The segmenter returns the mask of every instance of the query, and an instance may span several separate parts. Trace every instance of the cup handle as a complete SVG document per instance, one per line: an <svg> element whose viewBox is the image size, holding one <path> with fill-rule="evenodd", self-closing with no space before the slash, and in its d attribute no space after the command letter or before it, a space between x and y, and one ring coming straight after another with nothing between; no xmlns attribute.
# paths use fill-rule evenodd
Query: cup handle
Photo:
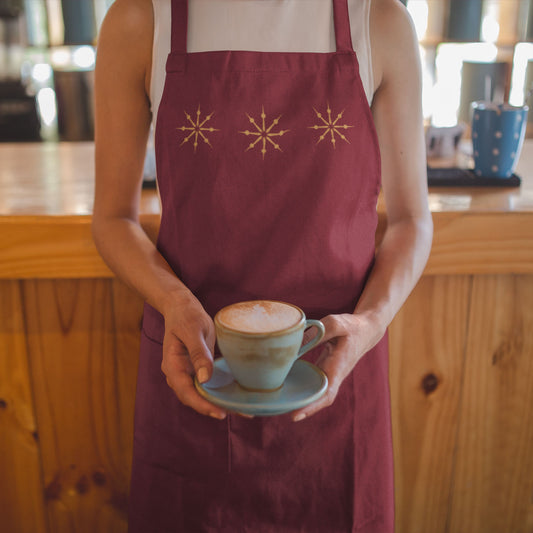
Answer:
<svg viewBox="0 0 533 533"><path fill-rule="evenodd" d="M305 354L317 345L321 341L324 336L325 332L324 326L321 321L317 320L306 320L305 330L309 328L314 326L318 329L316 336L300 348L298 354L298 358Z"/></svg>

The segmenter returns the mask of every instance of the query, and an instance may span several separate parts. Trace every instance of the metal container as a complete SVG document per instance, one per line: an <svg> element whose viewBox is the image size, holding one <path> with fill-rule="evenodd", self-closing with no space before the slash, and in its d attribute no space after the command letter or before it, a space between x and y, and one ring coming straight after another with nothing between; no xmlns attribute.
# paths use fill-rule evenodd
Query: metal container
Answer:
<svg viewBox="0 0 533 533"><path fill-rule="evenodd" d="M480 40L483 4L482 0L449 0L449 8L446 32L446 39L451 42L475 42Z"/></svg>
<svg viewBox="0 0 533 533"><path fill-rule="evenodd" d="M63 46L91 44L95 42L98 28L107 9L113 0L24 0L29 44L33 46Z"/></svg>
<svg viewBox="0 0 533 533"><path fill-rule="evenodd" d="M23 0L0 0L0 18L5 19L14 18L18 18L22 14L23 8Z"/></svg>
<svg viewBox="0 0 533 533"><path fill-rule="evenodd" d="M60 141L83 141L94 140L94 111L93 107L94 93L94 72L81 70L54 70L54 85L56 94L57 108L58 133Z"/></svg>
<svg viewBox="0 0 533 533"><path fill-rule="evenodd" d="M482 62L464 61L462 69L461 94L458 120L466 123L470 123L471 117L471 103L475 101L485 100L487 96L486 93L486 81L488 77L491 82L489 99L499 102L507 101L509 93L510 83L511 65L506 62Z"/></svg>
<svg viewBox="0 0 533 533"><path fill-rule="evenodd" d="M40 121L38 116L35 97L27 93L26 89L20 80L5 80L0 82L0 142L19 142L40 141Z"/></svg>

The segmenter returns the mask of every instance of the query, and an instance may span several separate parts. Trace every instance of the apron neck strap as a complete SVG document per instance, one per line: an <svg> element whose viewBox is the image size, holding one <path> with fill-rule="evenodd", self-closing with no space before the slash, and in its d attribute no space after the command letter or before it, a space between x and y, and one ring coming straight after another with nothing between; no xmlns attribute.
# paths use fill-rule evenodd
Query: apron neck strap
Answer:
<svg viewBox="0 0 533 533"><path fill-rule="evenodd" d="M171 5L171 52L182 53L187 53L187 41L188 19L188 0L172 0Z"/></svg>
<svg viewBox="0 0 533 533"><path fill-rule="evenodd" d="M333 0L336 47L337 52L353 52L349 14L348 4L348 0Z"/></svg>
<svg viewBox="0 0 533 533"><path fill-rule="evenodd" d="M172 0L171 23L172 30L171 35L171 51L179 53L187 53L188 9L188 0ZM336 43L337 52L353 51L348 6L348 0L333 0Z"/></svg>

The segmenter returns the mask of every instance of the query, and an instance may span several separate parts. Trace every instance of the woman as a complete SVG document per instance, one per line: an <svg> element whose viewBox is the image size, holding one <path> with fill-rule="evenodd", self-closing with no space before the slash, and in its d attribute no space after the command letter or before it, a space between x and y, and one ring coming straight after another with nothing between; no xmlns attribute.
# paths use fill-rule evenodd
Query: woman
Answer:
<svg viewBox="0 0 533 533"><path fill-rule="evenodd" d="M96 187L93 229L96 244L110 267L146 299L139 366L129 524L130 532L393 532L393 479L386 329L421 275L431 246L432 224L428 209L417 41L407 13L396 0L155 0L115 0L101 29L96 74ZM328 376L329 388L321 399L288 415L249 419L229 413L200 397L193 384L193 375L205 383L212 375L215 338L212 318L219 308L239 300L276 299L298 304L310 318L321 318L327 331L321 346L311 357ZM138 225L138 208L144 153L151 121L156 120L156 159L163 214L156 248ZM376 201L382 184L389 225L375 255Z"/></svg>

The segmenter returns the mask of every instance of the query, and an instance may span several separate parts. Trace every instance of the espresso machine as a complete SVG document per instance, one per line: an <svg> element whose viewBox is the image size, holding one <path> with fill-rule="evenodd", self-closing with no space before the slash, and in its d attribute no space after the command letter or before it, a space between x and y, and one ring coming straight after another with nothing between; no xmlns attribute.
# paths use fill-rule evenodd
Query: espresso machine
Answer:
<svg viewBox="0 0 533 533"><path fill-rule="evenodd" d="M23 18L24 10L23 0L0 0L0 142L21 142L40 141L40 122L35 95L23 80L21 70L23 49L25 45L25 35Z"/></svg>

